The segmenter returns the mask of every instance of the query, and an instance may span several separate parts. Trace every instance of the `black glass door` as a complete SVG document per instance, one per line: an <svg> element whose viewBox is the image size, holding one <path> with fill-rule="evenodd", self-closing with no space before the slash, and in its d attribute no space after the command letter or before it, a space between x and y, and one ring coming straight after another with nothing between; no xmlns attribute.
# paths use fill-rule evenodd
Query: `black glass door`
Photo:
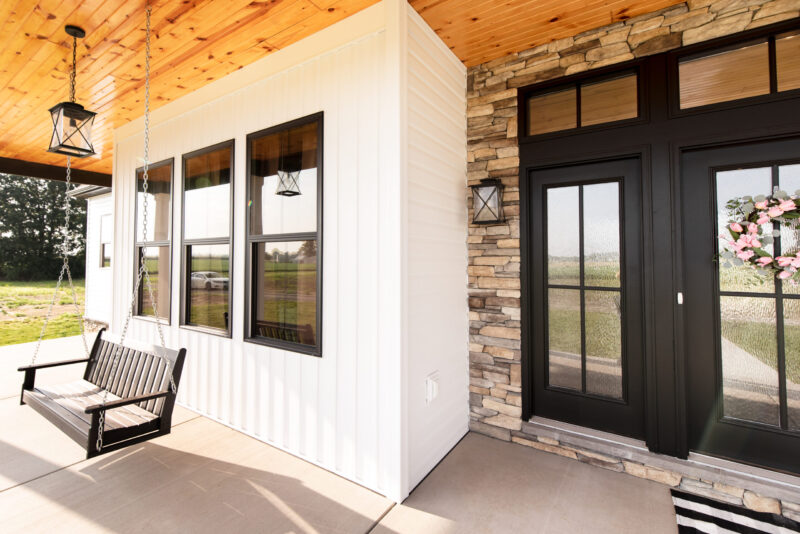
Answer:
<svg viewBox="0 0 800 534"><path fill-rule="evenodd" d="M637 158L532 171L529 175L532 215L529 228L532 276L532 350L534 357L533 387L534 393L533 411L536 415L638 438L644 435L641 282L641 197L640 162Z"/></svg>
<svg viewBox="0 0 800 534"><path fill-rule="evenodd" d="M713 262L715 255L731 248L726 228L730 217L727 201L745 196L769 195L777 189L793 193L800 188L800 139L687 152L683 156L681 187L684 279L684 304L687 405L690 448L735 460L800 473L800 305L800 286L757 272L728 252L729 260ZM765 236L775 232L774 240L765 240L764 249L772 255L796 255L800 241L800 230L766 224Z"/></svg>

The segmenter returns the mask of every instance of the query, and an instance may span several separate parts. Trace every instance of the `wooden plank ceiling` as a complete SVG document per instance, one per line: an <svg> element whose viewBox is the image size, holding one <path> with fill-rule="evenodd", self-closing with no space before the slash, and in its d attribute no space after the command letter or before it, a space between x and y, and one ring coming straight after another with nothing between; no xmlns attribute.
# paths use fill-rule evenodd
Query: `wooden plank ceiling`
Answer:
<svg viewBox="0 0 800 534"><path fill-rule="evenodd" d="M88 33L78 46L77 101L98 114L94 129L96 156L73 162L76 168L105 173L111 173L113 129L142 115L144 66L144 0L37 0L0 0L0 31L5 45L0 50L0 157L63 166L65 157L46 152L51 124L46 109L68 98L68 77L71 61L71 40L63 30L65 24L79 25ZM378 0L152 0L152 103L154 109L318 31L373 4ZM463 62L468 66L677 3L671 0L409 0L411 4Z"/></svg>

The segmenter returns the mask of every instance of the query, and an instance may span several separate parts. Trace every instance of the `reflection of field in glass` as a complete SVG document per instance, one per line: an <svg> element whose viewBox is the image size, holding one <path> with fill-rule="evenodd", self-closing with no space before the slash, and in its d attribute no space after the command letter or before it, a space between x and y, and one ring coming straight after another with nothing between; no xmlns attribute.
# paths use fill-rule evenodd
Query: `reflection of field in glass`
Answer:
<svg viewBox="0 0 800 534"><path fill-rule="evenodd" d="M619 329L620 318L618 312L609 312L609 300L618 305L619 293L613 292L601 299L587 299L585 312L587 347L591 348L591 356L615 359L621 358L621 337ZM581 351L580 310L578 300L569 298L566 292L573 290L555 291L551 290L550 307L548 316L549 328L549 344L559 351L580 355Z"/></svg>
<svg viewBox="0 0 800 534"><path fill-rule="evenodd" d="M163 318L167 318L169 313L169 277L160 278L158 266L159 262L158 257L150 257L153 253L158 254L158 247L149 247L147 250L148 256L145 260L148 271L153 294L153 300L157 303L159 317ZM148 290L145 277L143 275L140 285L140 304L139 315L155 316L152 304Z"/></svg>
<svg viewBox="0 0 800 534"><path fill-rule="evenodd" d="M270 261L266 261L264 265L264 278L263 293L260 297L263 303L262 316L258 318L264 321L275 322L289 326L295 325L301 327L309 325L316 339L316 263L290 263Z"/></svg>
<svg viewBox="0 0 800 534"><path fill-rule="evenodd" d="M618 260L593 260L587 257L584 262L584 276L586 285L604 287L620 287L620 268ZM579 275L578 258L551 258L548 263L548 282L552 284L579 285Z"/></svg>
<svg viewBox="0 0 800 534"><path fill-rule="evenodd" d="M213 282L209 281L201 287L190 287L189 291L191 298L189 310L188 324L204 326L225 330L229 327L225 318L229 311L229 258L225 256L204 256L192 258L191 263L191 273L206 272L214 273L211 277L221 280ZM227 287L220 286L225 279L228 283ZM191 250L199 249L198 245ZM190 276L189 286L192 285Z"/></svg>

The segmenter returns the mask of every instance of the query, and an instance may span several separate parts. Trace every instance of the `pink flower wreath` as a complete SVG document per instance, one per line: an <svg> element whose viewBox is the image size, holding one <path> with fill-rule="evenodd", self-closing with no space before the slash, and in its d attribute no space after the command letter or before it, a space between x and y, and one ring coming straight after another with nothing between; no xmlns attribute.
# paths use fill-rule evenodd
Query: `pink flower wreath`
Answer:
<svg viewBox="0 0 800 534"><path fill-rule="evenodd" d="M795 284L800 268L800 252L773 257L765 248L773 243L773 238L780 236L780 232L774 225L797 228L800 217L800 190L790 197L785 191L777 191L770 197L761 195L753 197L747 196L730 200L726 205L731 217L728 222L727 229L730 235L719 235L728 245L718 256L722 267L731 267L745 265L758 270L771 273L783 280L790 280Z"/></svg>

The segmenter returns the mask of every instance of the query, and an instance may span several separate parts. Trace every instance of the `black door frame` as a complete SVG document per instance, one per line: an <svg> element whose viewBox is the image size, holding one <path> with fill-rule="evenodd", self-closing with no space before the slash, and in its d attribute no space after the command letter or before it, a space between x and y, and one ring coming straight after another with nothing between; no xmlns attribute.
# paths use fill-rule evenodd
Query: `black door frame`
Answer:
<svg viewBox="0 0 800 534"><path fill-rule="evenodd" d="M687 295L692 295L691 306L687 306L684 333L691 342L692 351L686 350L687 368L693 370L687 374L687 397L696 408L688 418L689 444L703 442L702 447L721 457L740 462L766 466L791 473L800 473L800 434L755 422L724 419L721 398L723 376L720 361L720 306L719 269L704 257L694 255L684 257ZM757 167L771 167L774 176L779 165L796 164L800 161L800 135L764 143L737 144L684 152L681 181L685 183L702 176L702 182L697 183L700 189L690 192L688 187L683 187L684 205L688 208L682 215L688 226L706 228L715 225L716 204L715 181L714 176L718 171ZM682 247L704 248L716 249L715 231L690 234ZM780 419L787 424L785 368L779 353L778 366L780 398ZM715 388L704 388L702 383L692 384L700 376L713 376ZM702 335L691 337L701 331L714 331L714 338ZM783 296L783 300L795 301L797 296ZM780 308L776 306L776 312L780 316ZM702 356L710 353L714 358ZM751 433L758 428L759 434Z"/></svg>
<svg viewBox="0 0 800 534"><path fill-rule="evenodd" d="M524 88L518 94L520 157L520 220L522 351L522 419L529 420L534 414L532 390L533 384L532 333L527 325L532 324L533 283L532 272L530 185L527 180L531 170L636 157L642 162L642 226L645 393L645 440L649 450L682 458L688 457L685 352L683 348L683 313L676 301L676 294L683 290L681 242L680 169L681 154L684 150L763 140L777 139L797 134L799 130L796 117L800 116L800 90L755 97L732 104L715 105L676 113L674 104L677 94L677 65L679 57L799 28L797 19L673 51ZM639 73L640 119L605 126L527 137L524 112L528 95L537 91L632 69Z"/></svg>
<svg viewBox="0 0 800 534"><path fill-rule="evenodd" d="M590 421L599 429L636 438L644 436L644 364L642 356L643 330L641 323L643 301L642 296L642 276L640 266L642 255L641 163L638 158L625 158L592 163L530 170L527 182L534 206L545 206L544 192L551 187L616 182L620 187L620 224L621 250L620 265L623 274L620 289L624 309L622 327L623 340L621 356L623 399L614 399L547 385L546 333L548 320L544 311L548 283L544 255L547 246L546 213L537 213L537 219L531 228L539 228L532 236L531 248L538 260L528 264L532 277L531 295L533 337L537 343L531 346L533 366L540 370L540 374L532 373L534 395L544 416L586 426ZM586 367L582 367L582 382L585 378ZM545 179L543 185L534 175Z"/></svg>

